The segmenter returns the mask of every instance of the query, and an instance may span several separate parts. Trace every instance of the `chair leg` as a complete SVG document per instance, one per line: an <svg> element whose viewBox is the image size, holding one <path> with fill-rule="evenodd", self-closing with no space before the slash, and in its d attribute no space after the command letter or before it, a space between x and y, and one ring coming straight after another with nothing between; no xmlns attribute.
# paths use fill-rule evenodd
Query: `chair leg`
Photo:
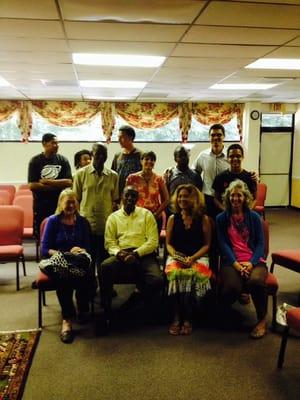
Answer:
<svg viewBox="0 0 300 400"><path fill-rule="evenodd" d="M20 289L20 285L19 280L20 282L19 275L19 260L17 260L16 263L16 290L19 291Z"/></svg>
<svg viewBox="0 0 300 400"><path fill-rule="evenodd" d="M23 267L23 275L24 277L28 275L26 273L25 258L23 254L21 258L21 259Z"/></svg>
<svg viewBox="0 0 300 400"><path fill-rule="evenodd" d="M36 238L36 262L38 263L40 261L39 252L39 242Z"/></svg>
<svg viewBox="0 0 300 400"><path fill-rule="evenodd" d="M44 306L48 305L46 303L46 295L44 290L42 290L42 300L43 306Z"/></svg>
<svg viewBox="0 0 300 400"><path fill-rule="evenodd" d="M287 326L284 331L282 337L282 339L279 353L277 365L277 368L281 369L283 365L284 361L286 347L288 336L289 331L289 327Z"/></svg>
<svg viewBox="0 0 300 400"><path fill-rule="evenodd" d="M44 300L44 291L42 291L39 287L38 290L38 324L39 328L42 328L42 300Z"/></svg>
<svg viewBox="0 0 300 400"><path fill-rule="evenodd" d="M276 294L272 296L272 331L275 332L277 327L276 315L277 307L277 296Z"/></svg>
<svg viewBox="0 0 300 400"><path fill-rule="evenodd" d="M270 272L273 273L275 265L275 262L273 262L271 263Z"/></svg>

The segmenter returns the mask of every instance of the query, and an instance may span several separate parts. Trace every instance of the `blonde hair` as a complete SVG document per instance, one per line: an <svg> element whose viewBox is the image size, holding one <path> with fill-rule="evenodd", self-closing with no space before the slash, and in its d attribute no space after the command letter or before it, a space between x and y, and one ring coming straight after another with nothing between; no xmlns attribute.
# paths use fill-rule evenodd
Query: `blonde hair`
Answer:
<svg viewBox="0 0 300 400"><path fill-rule="evenodd" d="M191 184L182 184L177 187L171 199L171 205L172 211L176 213L180 213L181 210L178 204L178 198L180 191L184 190L188 191L191 202L190 212L192 217L199 216L203 215L203 214L205 210L205 201L203 193L193 185Z"/></svg>
<svg viewBox="0 0 300 400"><path fill-rule="evenodd" d="M243 208L246 208L251 209L253 201L253 197L249 190L249 189L246 183L241 180L237 179L230 183L228 187L225 191L222 197L223 203L226 209L229 211L231 210L230 196L231 192L232 192L237 189L242 191L243 195L244 195L245 199L243 206Z"/></svg>
<svg viewBox="0 0 300 400"><path fill-rule="evenodd" d="M57 215L61 215L59 214L63 213L63 201L64 201L66 197L71 197L75 199L76 210L78 213L79 209L79 203L77 197L75 193L71 188L67 188L62 191L59 196L57 206L55 213Z"/></svg>

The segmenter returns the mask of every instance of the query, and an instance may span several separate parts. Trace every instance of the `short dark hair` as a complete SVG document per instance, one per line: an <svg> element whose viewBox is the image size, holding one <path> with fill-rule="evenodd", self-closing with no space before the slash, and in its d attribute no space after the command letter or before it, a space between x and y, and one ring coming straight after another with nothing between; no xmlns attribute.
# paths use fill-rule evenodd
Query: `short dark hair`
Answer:
<svg viewBox="0 0 300 400"><path fill-rule="evenodd" d="M51 141L56 138L56 135L55 135L51 133L45 133L42 137L42 143L47 143Z"/></svg>
<svg viewBox="0 0 300 400"><path fill-rule="evenodd" d="M232 144L228 147L227 152L227 158L229 155L230 150L234 150L236 149L241 151L244 158L244 150L242 146L238 143L233 143L235 144Z"/></svg>
<svg viewBox="0 0 300 400"><path fill-rule="evenodd" d="M145 158L149 158L154 161L156 161L156 154L152 151L146 151L148 152L144 152L141 157L141 160Z"/></svg>
<svg viewBox="0 0 300 400"><path fill-rule="evenodd" d="M127 125L123 125L118 129L123 133L125 133L128 137L132 139L133 142L135 138L135 131L131 126Z"/></svg>
<svg viewBox="0 0 300 400"><path fill-rule="evenodd" d="M176 157L178 153L183 151L188 155L189 155L189 151L186 147L182 145L179 145L175 148L174 153L174 158Z"/></svg>
<svg viewBox="0 0 300 400"><path fill-rule="evenodd" d="M84 150L81 150L75 153L74 158L74 164L75 168L78 168L80 164L80 162L81 156L86 154L90 156L91 158L92 156L92 152L86 149L82 149Z"/></svg>
<svg viewBox="0 0 300 400"><path fill-rule="evenodd" d="M212 130L216 130L220 129L225 137L225 129L223 125L218 123L217 124L213 124L209 129L209 135L210 135Z"/></svg>

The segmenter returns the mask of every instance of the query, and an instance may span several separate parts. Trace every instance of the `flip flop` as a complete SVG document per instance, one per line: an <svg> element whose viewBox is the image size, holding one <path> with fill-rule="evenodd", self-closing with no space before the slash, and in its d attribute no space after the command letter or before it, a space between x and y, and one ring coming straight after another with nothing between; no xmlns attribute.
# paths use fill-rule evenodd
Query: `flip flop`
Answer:
<svg viewBox="0 0 300 400"><path fill-rule="evenodd" d="M183 335L190 335L192 332L192 327L191 323L186 321L186 323L185 321L181 328L180 334Z"/></svg>
<svg viewBox="0 0 300 400"><path fill-rule="evenodd" d="M250 334L250 337L253 339L259 339L263 337L267 333L267 329L266 324L263 325L257 324L253 329Z"/></svg>
<svg viewBox="0 0 300 400"><path fill-rule="evenodd" d="M172 323L169 328L169 334L172 335L176 336L180 334L180 325L179 321L176 321Z"/></svg>

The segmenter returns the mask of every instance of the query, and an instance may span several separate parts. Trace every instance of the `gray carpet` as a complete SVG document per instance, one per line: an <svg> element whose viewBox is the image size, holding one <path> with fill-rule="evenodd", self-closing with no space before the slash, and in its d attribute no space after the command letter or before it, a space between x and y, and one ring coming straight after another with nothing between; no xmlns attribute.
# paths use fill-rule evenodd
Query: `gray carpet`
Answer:
<svg viewBox="0 0 300 400"><path fill-rule="evenodd" d="M106 338L95 337L93 323L84 326L74 325L78 333L73 344L65 345L59 341L60 315L55 293L48 293L47 298L48 306L43 309L44 327L26 385L23 400L116 399L189 399L193 400L202 399L246 399L265 400L298 399L300 391L300 354L299 337L295 333L288 341L285 364L282 372L275 369L280 342L280 334L269 332L263 340L255 341L248 339L248 333L255 320L253 306L235 306L233 313L237 323L234 329L222 327L205 313L199 314L193 334L189 337L170 337L167 332L167 321L154 324L135 320L138 314L130 314L117 321L115 328L110 336ZM15 292L15 268L13 264L0 264L0 330L26 329L37 327L37 292L29 288L38 268L34 261L27 261L28 276L24 278L21 273L21 291ZM282 248L299 248L300 224L300 212L291 210L267 210L267 218L270 222L271 239L270 251ZM279 303L285 301L296 306L300 289L300 274L276 266L275 271L280 283ZM128 296L130 287L118 286L118 297L115 301L116 306ZM26 258L32 260L34 253L34 246L30 243L26 245ZM95 308L99 312L99 303Z"/></svg>

